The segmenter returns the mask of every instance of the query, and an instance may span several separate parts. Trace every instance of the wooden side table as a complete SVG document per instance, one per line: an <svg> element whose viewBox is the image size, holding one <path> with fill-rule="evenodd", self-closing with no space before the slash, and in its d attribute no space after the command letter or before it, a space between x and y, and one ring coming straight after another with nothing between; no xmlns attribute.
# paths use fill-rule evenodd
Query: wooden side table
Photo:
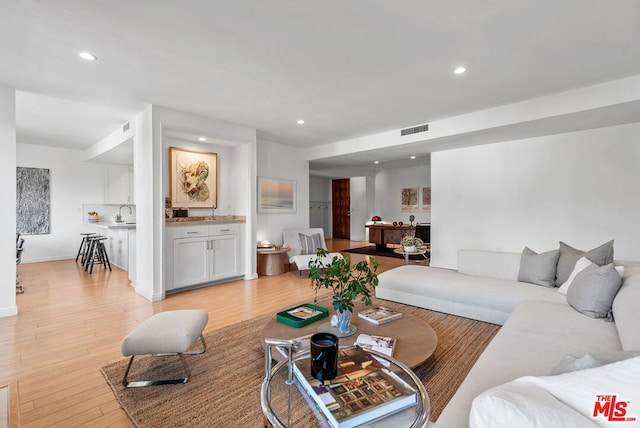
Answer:
<svg viewBox="0 0 640 428"><path fill-rule="evenodd" d="M287 252L292 249L289 247L279 247L281 248L265 249L257 248L257 271L259 275L266 276L281 275L288 271L288 263Z"/></svg>

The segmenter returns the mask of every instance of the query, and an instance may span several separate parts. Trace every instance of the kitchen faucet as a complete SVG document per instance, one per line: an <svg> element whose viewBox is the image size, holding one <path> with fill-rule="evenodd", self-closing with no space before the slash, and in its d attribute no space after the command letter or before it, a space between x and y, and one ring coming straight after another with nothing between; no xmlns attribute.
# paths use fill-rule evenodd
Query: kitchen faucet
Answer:
<svg viewBox="0 0 640 428"><path fill-rule="evenodd" d="M121 206L120 207L118 213L116 216L115 221L117 223L123 223L123 219L122 216L121 211L123 207L127 207L129 210L130 214L132 214L132 208L128 205L123 205Z"/></svg>

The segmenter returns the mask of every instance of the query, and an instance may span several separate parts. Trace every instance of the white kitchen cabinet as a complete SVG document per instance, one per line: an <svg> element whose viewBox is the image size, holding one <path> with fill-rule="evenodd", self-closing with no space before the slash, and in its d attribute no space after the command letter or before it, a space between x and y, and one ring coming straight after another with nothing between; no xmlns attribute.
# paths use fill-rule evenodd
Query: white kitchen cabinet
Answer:
<svg viewBox="0 0 640 428"><path fill-rule="evenodd" d="M107 239L103 241L110 263L119 267L124 270L129 270L129 244L128 229L123 228L100 227L100 234L106 237Z"/></svg>
<svg viewBox="0 0 640 428"><path fill-rule="evenodd" d="M134 203L133 187L133 170L131 166L127 165L107 164L104 170L104 204L130 204Z"/></svg>
<svg viewBox="0 0 640 428"><path fill-rule="evenodd" d="M168 246L166 254L167 260L172 261L167 265L165 280L165 291L169 291L213 283L241 276L241 256L240 239L243 225L237 224L230 224L226 225L177 225L167 227Z"/></svg>

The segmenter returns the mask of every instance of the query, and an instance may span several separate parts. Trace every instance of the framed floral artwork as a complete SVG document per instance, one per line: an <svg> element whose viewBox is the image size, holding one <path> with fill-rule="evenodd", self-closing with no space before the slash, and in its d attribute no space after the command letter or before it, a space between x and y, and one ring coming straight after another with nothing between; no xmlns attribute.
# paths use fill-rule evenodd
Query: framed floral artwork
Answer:
<svg viewBox="0 0 640 428"><path fill-rule="evenodd" d="M422 190L422 211L425 212L429 212L431 209L431 187L423 187Z"/></svg>
<svg viewBox="0 0 640 428"><path fill-rule="evenodd" d="M296 182L292 180L275 179L258 177L258 187L257 191L258 195L258 213L296 213Z"/></svg>
<svg viewBox="0 0 640 428"><path fill-rule="evenodd" d="M174 147L170 147L170 195L172 208L217 208L218 197L217 174L218 167L216 153L192 150Z"/></svg>
<svg viewBox="0 0 640 428"><path fill-rule="evenodd" d="M401 191L401 212L416 212L418 209L418 188L403 188Z"/></svg>

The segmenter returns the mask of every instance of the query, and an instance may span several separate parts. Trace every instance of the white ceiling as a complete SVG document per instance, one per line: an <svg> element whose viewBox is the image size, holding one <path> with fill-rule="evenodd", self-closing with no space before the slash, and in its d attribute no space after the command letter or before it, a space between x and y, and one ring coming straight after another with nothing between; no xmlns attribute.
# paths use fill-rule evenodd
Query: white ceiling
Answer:
<svg viewBox="0 0 640 428"><path fill-rule="evenodd" d="M180 2L164 0L0 0L0 82L17 87L17 129L19 142L86 149L151 103L256 127L261 138L303 148L416 125L447 117L625 77L640 74L640 2L636 0L448 0L337 0L188 0ZM84 62L76 54L85 49L98 55L98 62ZM469 70L459 77L451 72L460 64ZM298 118L306 119L304 127L296 124Z"/></svg>

